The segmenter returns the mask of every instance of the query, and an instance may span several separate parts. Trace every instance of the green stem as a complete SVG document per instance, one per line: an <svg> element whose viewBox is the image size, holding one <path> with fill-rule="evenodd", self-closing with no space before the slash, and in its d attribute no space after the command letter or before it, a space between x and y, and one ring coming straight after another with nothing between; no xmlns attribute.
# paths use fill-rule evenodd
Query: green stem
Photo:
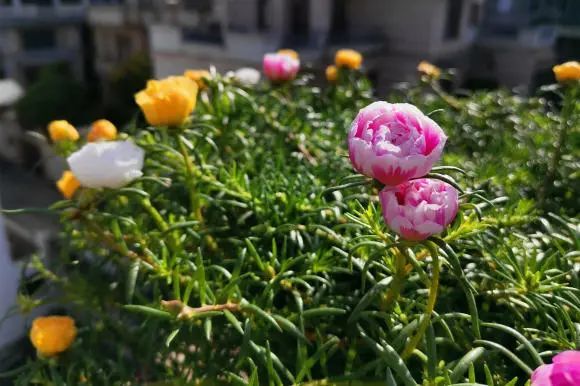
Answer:
<svg viewBox="0 0 580 386"><path fill-rule="evenodd" d="M199 200L195 192L195 180L196 172L195 167L190 157L186 146L182 136L178 134L177 138L179 149L184 161L186 172L186 181L189 192L190 204L190 209L193 214L195 219L201 222L203 221L200 204Z"/></svg>
<svg viewBox="0 0 580 386"><path fill-rule="evenodd" d="M445 92L441 87L438 81L439 80L434 80L430 82L431 87L436 94L444 101L449 105L456 110L461 110L461 103L459 100Z"/></svg>
<svg viewBox="0 0 580 386"><path fill-rule="evenodd" d="M561 123L558 134L558 138L555 147L543 184L539 190L538 199L540 207L544 207L546 197L549 190L555 179L562 155L562 150L568 137L568 132L571 125L569 121L573 113L576 101L576 90L573 86L569 86L564 95L564 102L561 114Z"/></svg>
<svg viewBox="0 0 580 386"><path fill-rule="evenodd" d="M141 204L147 213L151 216L155 223L157 227L161 232L165 232L169 229L169 225L167 223L163 218L159 212L152 204L149 198L141 199ZM169 235L169 246L174 253L177 251L179 244L179 239L177 235L172 231Z"/></svg>
<svg viewBox="0 0 580 386"><path fill-rule="evenodd" d="M141 200L141 204L145 210L153 219L156 225L160 231L165 232L169 227L157 209L152 205L151 201L147 198Z"/></svg>
<svg viewBox="0 0 580 386"><path fill-rule="evenodd" d="M429 325L432 314L436 305L439 283L439 278L440 270L438 254L436 248L430 248L433 260L433 270L430 288L429 291L429 296L425 310L417 332L411 339L405 348L401 356L404 360L410 357L425 333Z"/></svg>
<svg viewBox="0 0 580 386"><path fill-rule="evenodd" d="M392 283L389 287L383 307L385 310L390 311L400 296L405 280L407 273L406 269L407 259L406 250L403 248L397 248L395 254L395 271Z"/></svg>

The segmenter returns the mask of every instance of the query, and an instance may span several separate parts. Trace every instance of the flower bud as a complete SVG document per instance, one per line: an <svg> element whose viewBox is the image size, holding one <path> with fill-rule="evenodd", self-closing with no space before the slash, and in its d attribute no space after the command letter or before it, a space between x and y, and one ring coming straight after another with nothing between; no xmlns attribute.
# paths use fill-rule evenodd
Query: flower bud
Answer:
<svg viewBox="0 0 580 386"><path fill-rule="evenodd" d="M50 138L53 142L67 141L77 141L79 138L79 134L75 127L65 120L56 120L51 122L48 126L48 130Z"/></svg>
<svg viewBox="0 0 580 386"><path fill-rule="evenodd" d="M576 81L580 80L580 63L576 61L570 61L553 67L553 71L558 82L562 83L569 81Z"/></svg>
<svg viewBox="0 0 580 386"><path fill-rule="evenodd" d="M71 346L75 339L77 332L74 320L66 316L49 316L36 318L33 322L30 332L30 339L32 343L37 350L39 354L48 357L56 355L65 351Z"/></svg>
<svg viewBox="0 0 580 386"><path fill-rule="evenodd" d="M455 218L459 208L458 192L453 186L440 180L430 179L417 179L399 185L393 188L385 188L379 194L379 198L382 205L383 216L389 227L403 238L409 240L423 240L432 235L441 233Z"/></svg>
<svg viewBox="0 0 580 386"><path fill-rule="evenodd" d="M60 179L56 183L57 187L62 194L65 198L70 200L74 195L80 186L80 182L78 180L71 171L65 171Z"/></svg>
<svg viewBox="0 0 580 386"><path fill-rule="evenodd" d="M334 65L328 65L325 71L326 78L328 82L333 83L337 81L338 75L338 68Z"/></svg>
<svg viewBox="0 0 580 386"><path fill-rule="evenodd" d="M360 68L362 64L363 58L361 54L358 51L350 49L342 49L336 52L335 59L335 65L338 67L346 68L355 70Z"/></svg>
<svg viewBox="0 0 580 386"><path fill-rule="evenodd" d="M280 82L292 80L296 77L300 67L300 61L286 54L271 53L265 55L263 61L263 70L266 76L273 82Z"/></svg>
<svg viewBox="0 0 580 386"><path fill-rule="evenodd" d="M115 125L111 122L105 119L101 119L94 122L93 123L87 137L88 142L105 141L111 141L116 139L117 135L117 129Z"/></svg>

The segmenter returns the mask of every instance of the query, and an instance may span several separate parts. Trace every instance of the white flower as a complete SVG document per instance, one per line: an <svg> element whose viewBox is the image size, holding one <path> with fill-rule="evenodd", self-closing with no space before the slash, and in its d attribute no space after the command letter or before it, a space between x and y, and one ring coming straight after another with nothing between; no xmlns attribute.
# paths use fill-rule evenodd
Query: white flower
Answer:
<svg viewBox="0 0 580 386"><path fill-rule="evenodd" d="M259 71L253 68L248 67L244 67L239 69L234 72L234 77L241 83L248 86L252 86L258 84L260 80L261 75Z"/></svg>
<svg viewBox="0 0 580 386"><path fill-rule="evenodd" d="M108 142L100 142L88 143L79 150L68 157L67 161L73 174L80 182L82 186L92 188L119 188L127 184L142 175L142 171L144 160L144 152L141 148L129 141L112 141Z"/></svg>

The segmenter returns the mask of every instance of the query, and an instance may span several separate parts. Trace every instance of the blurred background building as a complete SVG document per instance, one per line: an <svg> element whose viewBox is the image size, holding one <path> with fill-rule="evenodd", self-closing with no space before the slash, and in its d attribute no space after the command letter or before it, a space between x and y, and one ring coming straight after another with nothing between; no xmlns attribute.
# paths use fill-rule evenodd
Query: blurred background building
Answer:
<svg viewBox="0 0 580 386"><path fill-rule="evenodd" d="M70 73L79 80L84 78L84 42L83 38L88 0L1 0L0 5L0 78L11 78L24 85L29 85L37 79L40 71L47 65L57 63L67 66Z"/></svg>
<svg viewBox="0 0 580 386"><path fill-rule="evenodd" d="M347 47L361 51L365 57L365 67L379 89L383 89L395 82L415 79L417 62L425 59L462 69L469 63L467 54L476 36L482 15L483 0L388 0L225 0L205 1L183 0L165 8L162 16L152 24L149 31L151 55L156 75L161 76L182 72L187 68L205 67L212 62L220 72L243 66L259 67L263 53L286 47L299 51L302 60L321 72L332 60L336 49Z"/></svg>

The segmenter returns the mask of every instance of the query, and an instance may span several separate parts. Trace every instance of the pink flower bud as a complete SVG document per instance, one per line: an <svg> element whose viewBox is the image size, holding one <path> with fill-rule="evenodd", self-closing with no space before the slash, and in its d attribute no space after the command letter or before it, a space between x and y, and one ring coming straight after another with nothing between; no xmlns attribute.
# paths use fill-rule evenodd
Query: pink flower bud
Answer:
<svg viewBox="0 0 580 386"><path fill-rule="evenodd" d="M349 155L354 168L359 172L375 179L388 186L394 186L414 178L421 177L427 174L440 157L447 138L440 126L411 104L401 103L392 104L382 101L373 103L360 110L351 127L348 139Z"/></svg>
<svg viewBox="0 0 580 386"><path fill-rule="evenodd" d="M300 61L287 54L273 53L269 53L264 56L263 61L263 69L266 76L273 82L279 82L291 80L295 78L300 68Z"/></svg>
<svg viewBox="0 0 580 386"><path fill-rule="evenodd" d="M533 373L531 379L531 386L575 386L580 385L580 351L565 351L552 358L552 364L539 366Z"/></svg>
<svg viewBox="0 0 580 386"><path fill-rule="evenodd" d="M399 185L393 188L386 187L379 193L384 219L391 229L405 239L410 240L423 240L431 236L442 232L453 220L457 213L459 204L458 199L458 191L452 186L440 180L428 179L416 179Z"/></svg>

